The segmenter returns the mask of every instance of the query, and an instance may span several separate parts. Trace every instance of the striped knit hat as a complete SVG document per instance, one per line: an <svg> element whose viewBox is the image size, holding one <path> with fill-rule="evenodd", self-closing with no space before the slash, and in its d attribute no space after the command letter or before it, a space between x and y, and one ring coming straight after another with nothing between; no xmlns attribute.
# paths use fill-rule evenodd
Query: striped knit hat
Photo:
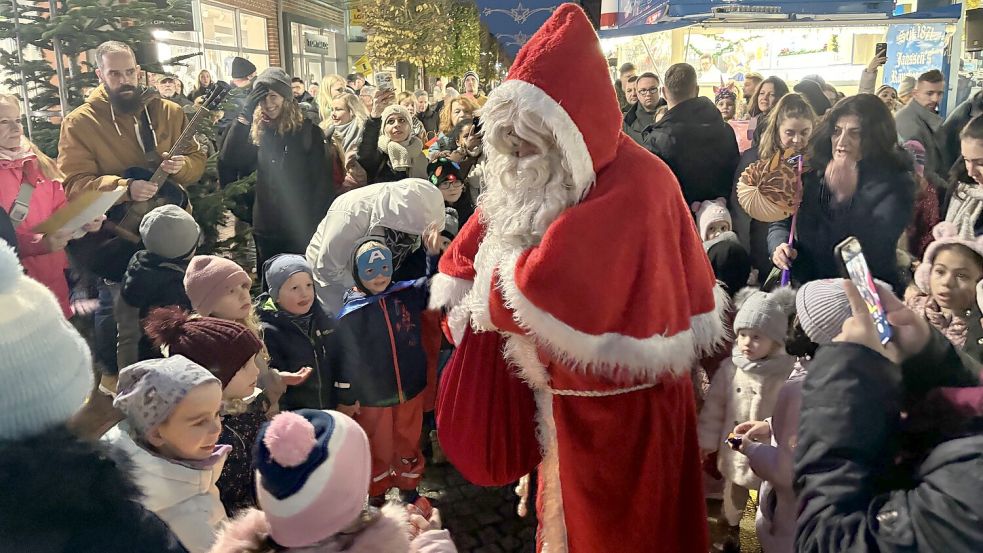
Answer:
<svg viewBox="0 0 983 553"><path fill-rule="evenodd" d="M796 295L796 313L799 324L810 340L820 345L830 344L840 332L845 321L851 316L852 312L849 301L843 288L843 279L827 279L808 282L800 287ZM886 286L883 282L877 281L881 286Z"/></svg>
<svg viewBox="0 0 983 553"><path fill-rule="evenodd" d="M367 435L355 421L339 412L302 409L297 411L280 413L261 429L254 446L253 463L257 473L257 498L269 524L272 538L282 546L294 548L310 546L318 543L350 526L362 511L369 489L371 459Z"/></svg>

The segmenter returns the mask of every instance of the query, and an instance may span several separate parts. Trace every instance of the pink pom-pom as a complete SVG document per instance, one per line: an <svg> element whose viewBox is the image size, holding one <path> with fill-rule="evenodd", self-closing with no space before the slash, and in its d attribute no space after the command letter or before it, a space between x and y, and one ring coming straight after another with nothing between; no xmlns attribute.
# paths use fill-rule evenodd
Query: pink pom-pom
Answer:
<svg viewBox="0 0 983 553"><path fill-rule="evenodd" d="M314 427L307 419L300 415L290 412L286 412L275 415L265 433L264 442L270 453L271 458L280 465L288 468L299 466L307 460L316 443Z"/></svg>

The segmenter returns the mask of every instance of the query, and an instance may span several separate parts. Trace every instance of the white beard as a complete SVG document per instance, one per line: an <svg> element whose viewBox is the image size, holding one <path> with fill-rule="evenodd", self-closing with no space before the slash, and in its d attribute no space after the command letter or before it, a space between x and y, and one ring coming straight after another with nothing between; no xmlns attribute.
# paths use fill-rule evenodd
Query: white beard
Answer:
<svg viewBox="0 0 983 553"><path fill-rule="evenodd" d="M493 148L488 153L487 185L478 202L483 220L487 227L486 237L498 237L510 244L526 247L538 244L549 226L559 214L576 202L570 183L572 179L562 163L562 154L557 150L520 159L513 155L503 154Z"/></svg>
<svg viewBox="0 0 983 553"><path fill-rule="evenodd" d="M486 226L486 233L474 262L476 273L474 285L462 302L462 307L471 313L472 326L479 330L496 330L490 319L488 308L494 270L514 272L514 263L521 252L540 243L549 226L563 211L576 203L578 199L569 183L573 179L562 163L562 155L558 149L551 149L548 153L521 158L502 153L497 148L486 148L488 159L486 187L477 201L482 221Z"/></svg>

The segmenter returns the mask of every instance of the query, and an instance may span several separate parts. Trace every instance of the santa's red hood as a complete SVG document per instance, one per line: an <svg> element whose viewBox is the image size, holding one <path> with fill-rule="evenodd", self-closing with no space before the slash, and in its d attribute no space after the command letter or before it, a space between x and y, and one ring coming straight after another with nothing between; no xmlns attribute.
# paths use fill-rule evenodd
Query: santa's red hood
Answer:
<svg viewBox="0 0 983 553"><path fill-rule="evenodd" d="M490 94L482 112L492 111L497 105L514 102L531 109L550 127L572 173L575 187L583 197L599 172L614 159L621 131L622 117L614 87L609 76L607 61L602 53L598 37L586 15L576 4L563 4L522 49L512 66L507 80Z"/></svg>

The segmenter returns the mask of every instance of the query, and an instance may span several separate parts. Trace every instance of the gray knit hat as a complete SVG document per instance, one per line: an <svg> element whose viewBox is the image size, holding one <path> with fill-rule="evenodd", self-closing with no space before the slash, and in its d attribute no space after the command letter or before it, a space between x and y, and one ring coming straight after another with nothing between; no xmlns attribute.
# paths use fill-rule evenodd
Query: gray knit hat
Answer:
<svg viewBox="0 0 983 553"><path fill-rule="evenodd" d="M93 385L92 360L90 351L85 341L65 318L56 298L48 288L25 275L14 250L0 240L0 378L4 384L0 388L0 440L9 440L36 435L47 429L64 423L80 409Z"/></svg>
<svg viewBox="0 0 983 553"><path fill-rule="evenodd" d="M256 84L263 84L271 91L275 92L286 99L291 100L293 98L291 77L281 68L275 67L270 67L260 73L256 80Z"/></svg>
<svg viewBox="0 0 983 553"><path fill-rule="evenodd" d="M200 227L191 215L186 211L175 205L164 205L154 209L145 215L140 225L140 234L147 251L168 259L177 259L190 256L198 246L201 234Z"/></svg>
<svg viewBox="0 0 983 553"><path fill-rule="evenodd" d="M840 332L845 321L851 316L852 312L849 301L843 288L843 279L827 279L809 282L801 286L796 296L796 313L801 327L810 340L820 345L830 344Z"/></svg>
<svg viewBox="0 0 983 553"><path fill-rule="evenodd" d="M131 428L139 437L143 437L151 430L166 421L175 408L191 390L202 384L213 382L221 386L220 380L204 368L180 354L165 358L142 361L120 370L114 406L124 413Z"/></svg>
<svg viewBox="0 0 983 553"><path fill-rule="evenodd" d="M778 289L771 293L764 292L747 287L735 296L735 303L738 307L738 311L734 321L733 328L735 332L745 329L755 329L779 343L784 343L788 332L789 319L795 308L795 292L791 288L785 287Z"/></svg>
<svg viewBox="0 0 983 553"><path fill-rule="evenodd" d="M281 288L290 277L298 273L305 272L313 277L313 270L311 266L304 257L296 254L282 254L272 257L264 263L264 273L269 292L274 301L278 300L279 292Z"/></svg>

